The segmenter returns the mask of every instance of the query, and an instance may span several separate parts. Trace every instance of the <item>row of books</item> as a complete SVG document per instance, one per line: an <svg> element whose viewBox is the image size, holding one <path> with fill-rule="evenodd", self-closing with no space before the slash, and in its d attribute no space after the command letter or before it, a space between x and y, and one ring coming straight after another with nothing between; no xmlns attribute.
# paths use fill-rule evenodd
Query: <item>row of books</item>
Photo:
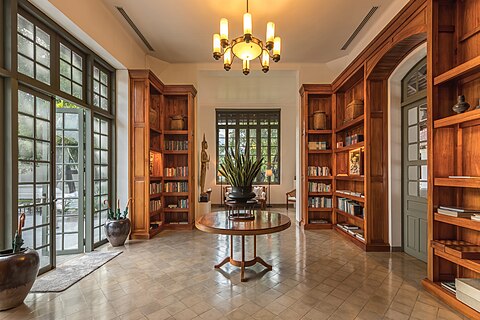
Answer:
<svg viewBox="0 0 480 320"><path fill-rule="evenodd" d="M308 200L308 206L311 208L332 208L332 200L331 198L323 197L309 197Z"/></svg>
<svg viewBox="0 0 480 320"><path fill-rule="evenodd" d="M363 241L365 241L364 236L364 230L363 230L359 227L355 225L344 223L340 223L336 225L338 227L355 237Z"/></svg>
<svg viewBox="0 0 480 320"><path fill-rule="evenodd" d="M450 206L439 206L437 210L438 213L441 214L454 217L466 218L470 218L473 220L480 221L480 210L470 209L460 207Z"/></svg>
<svg viewBox="0 0 480 320"><path fill-rule="evenodd" d="M187 177L188 175L188 166L183 166L185 167L170 167L164 168L164 175L167 177Z"/></svg>
<svg viewBox="0 0 480 320"><path fill-rule="evenodd" d="M320 183L314 182L309 182L308 185L308 191L311 192L331 192L331 184Z"/></svg>
<svg viewBox="0 0 480 320"><path fill-rule="evenodd" d="M188 182L167 182L169 183L165 183L165 192L188 192Z"/></svg>
<svg viewBox="0 0 480 320"><path fill-rule="evenodd" d="M364 141L364 135L362 134L354 134L352 135L346 136L345 141L345 146L347 146L362 142Z"/></svg>
<svg viewBox="0 0 480 320"><path fill-rule="evenodd" d="M170 150L177 151L184 150L188 150L188 141L184 141L174 140L172 141L166 141L164 142L165 146L165 150Z"/></svg>
<svg viewBox="0 0 480 320"><path fill-rule="evenodd" d="M162 191L162 183L150 183L149 188L150 195L155 194L161 193Z"/></svg>
<svg viewBox="0 0 480 320"><path fill-rule="evenodd" d="M358 197L364 198L365 197L362 193L358 192L351 191L347 190L338 190L335 192L339 193L353 196Z"/></svg>
<svg viewBox="0 0 480 320"><path fill-rule="evenodd" d="M358 203L352 200L345 198L338 198L337 201L337 208L340 210L352 215L358 216L363 218L364 214L364 208Z"/></svg>
<svg viewBox="0 0 480 320"><path fill-rule="evenodd" d="M308 176L330 176L331 174L330 169L329 167L309 166L307 170L308 170L307 173Z"/></svg>
<svg viewBox="0 0 480 320"><path fill-rule="evenodd" d="M319 141L321 142L308 142L308 146L309 150L327 150L328 148L328 142L324 141Z"/></svg>
<svg viewBox="0 0 480 320"><path fill-rule="evenodd" d="M151 200L149 204L149 210L152 211L156 211L161 209L162 208L162 204L161 200Z"/></svg>
<svg viewBox="0 0 480 320"><path fill-rule="evenodd" d="M179 199L178 202L178 208L189 208L189 203L188 199Z"/></svg>

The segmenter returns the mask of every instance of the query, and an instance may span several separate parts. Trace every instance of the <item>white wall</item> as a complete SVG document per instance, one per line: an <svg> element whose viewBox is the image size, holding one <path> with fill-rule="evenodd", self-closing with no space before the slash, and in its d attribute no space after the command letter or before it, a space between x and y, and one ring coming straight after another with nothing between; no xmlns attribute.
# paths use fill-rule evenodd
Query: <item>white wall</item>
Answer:
<svg viewBox="0 0 480 320"><path fill-rule="evenodd" d="M389 98L388 109L389 110L388 117L388 137L389 143L388 152L389 174L388 185L389 193L388 197L389 215L389 242L392 247L402 247L402 122L401 96L402 92L401 81L410 70L422 59L426 56L426 44L423 44L407 56L397 67L389 78L388 93Z"/></svg>
<svg viewBox="0 0 480 320"><path fill-rule="evenodd" d="M296 121L299 105L297 71L271 71L267 74L255 71L246 77L242 73L221 71L199 71L198 76L197 119L197 151L201 152L201 142L204 132L209 146L208 152L211 158L210 168L207 172L206 183L206 188L212 188L212 203L220 203L220 185L216 186L215 180L216 170L216 141L215 108L281 108L281 145L280 149L281 185L271 185L271 204L285 203L285 193L294 188L293 182L296 170Z"/></svg>

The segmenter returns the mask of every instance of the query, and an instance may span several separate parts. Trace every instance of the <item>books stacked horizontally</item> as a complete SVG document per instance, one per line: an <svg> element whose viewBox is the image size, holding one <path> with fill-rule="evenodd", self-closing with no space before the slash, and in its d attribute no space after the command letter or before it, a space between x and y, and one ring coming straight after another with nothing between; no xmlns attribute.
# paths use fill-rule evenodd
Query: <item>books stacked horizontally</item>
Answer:
<svg viewBox="0 0 480 320"><path fill-rule="evenodd" d="M437 209L437 213L454 217L465 218L471 218L473 215L480 216L480 210L470 209L460 207L448 206L441 206Z"/></svg>
<svg viewBox="0 0 480 320"><path fill-rule="evenodd" d="M361 192L357 192L346 190L338 190L335 192L340 193L350 195L363 198L365 197Z"/></svg>
<svg viewBox="0 0 480 320"><path fill-rule="evenodd" d="M471 216L471 220L480 222L480 214L474 214Z"/></svg>
<svg viewBox="0 0 480 320"><path fill-rule="evenodd" d="M452 294L456 294L456 289L455 282L441 282L441 286L445 289L452 293Z"/></svg>
<svg viewBox="0 0 480 320"><path fill-rule="evenodd" d="M336 226L340 228L351 235L363 241L364 241L364 231L359 227L355 225L351 224L344 223L340 223Z"/></svg>
<svg viewBox="0 0 480 320"><path fill-rule="evenodd" d="M310 219L310 223L313 224L329 224L330 222L328 220L322 219Z"/></svg>
<svg viewBox="0 0 480 320"><path fill-rule="evenodd" d="M480 312L480 279L462 278L455 278L456 294L456 298L470 307Z"/></svg>

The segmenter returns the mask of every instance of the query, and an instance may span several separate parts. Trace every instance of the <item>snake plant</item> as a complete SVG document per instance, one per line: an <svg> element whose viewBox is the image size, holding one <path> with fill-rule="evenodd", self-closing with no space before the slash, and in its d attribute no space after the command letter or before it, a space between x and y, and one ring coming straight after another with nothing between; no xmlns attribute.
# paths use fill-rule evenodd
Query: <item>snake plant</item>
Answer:
<svg viewBox="0 0 480 320"><path fill-rule="evenodd" d="M264 157L254 160L250 157L249 152L243 153L237 148L235 151L232 149L226 152L226 156L220 166L219 172L225 177L229 184L235 187L246 187L251 186L253 182L258 175L264 162Z"/></svg>

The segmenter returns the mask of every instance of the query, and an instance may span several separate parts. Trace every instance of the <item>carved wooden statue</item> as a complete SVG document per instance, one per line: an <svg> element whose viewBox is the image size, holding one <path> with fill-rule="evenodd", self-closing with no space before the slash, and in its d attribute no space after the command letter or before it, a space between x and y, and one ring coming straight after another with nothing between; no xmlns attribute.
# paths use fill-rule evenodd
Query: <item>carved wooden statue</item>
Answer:
<svg viewBox="0 0 480 320"><path fill-rule="evenodd" d="M208 144L206 140L205 139L205 133L203 136L202 146L201 157L201 168L200 181L201 193L202 195L206 194L205 189L206 172L209 168L210 156L208 155L206 151L208 148Z"/></svg>

